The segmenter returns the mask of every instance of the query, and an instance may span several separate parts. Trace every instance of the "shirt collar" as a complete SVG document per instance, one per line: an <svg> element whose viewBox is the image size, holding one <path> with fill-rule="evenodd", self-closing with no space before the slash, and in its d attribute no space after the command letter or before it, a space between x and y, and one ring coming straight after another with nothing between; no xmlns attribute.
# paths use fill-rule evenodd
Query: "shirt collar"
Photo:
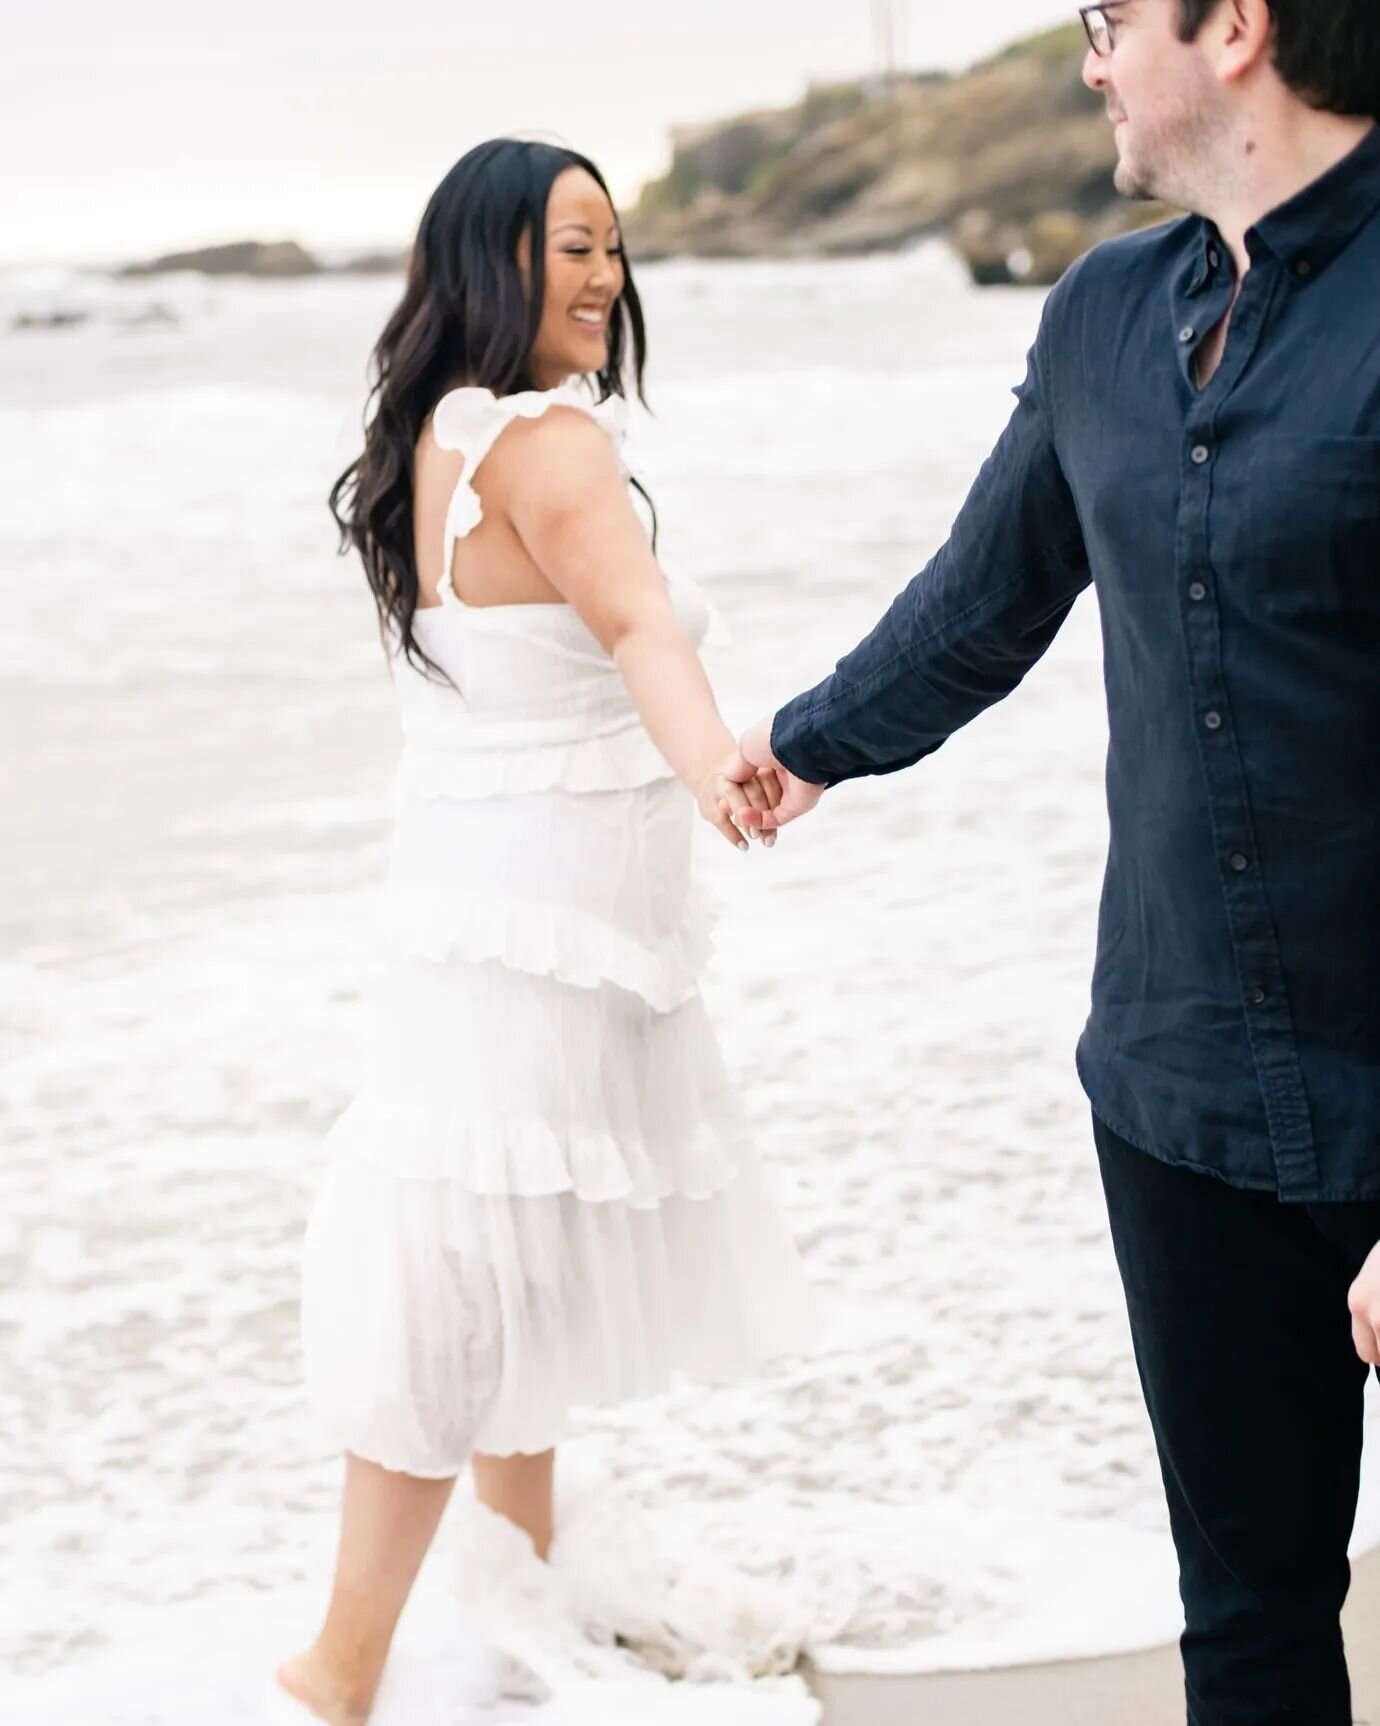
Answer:
<svg viewBox="0 0 1380 1726"><path fill-rule="evenodd" d="M1245 237L1253 260L1263 248L1300 280L1318 274L1345 248L1358 232L1380 209L1380 125L1376 125L1340 163L1263 218Z"/></svg>

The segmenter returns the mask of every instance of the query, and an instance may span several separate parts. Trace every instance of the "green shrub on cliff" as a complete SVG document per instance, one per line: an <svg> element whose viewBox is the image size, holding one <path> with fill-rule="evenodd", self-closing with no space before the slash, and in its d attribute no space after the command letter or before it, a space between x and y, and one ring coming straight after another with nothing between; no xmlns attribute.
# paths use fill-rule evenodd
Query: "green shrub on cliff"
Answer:
<svg viewBox="0 0 1380 1726"><path fill-rule="evenodd" d="M1024 58L1048 63L1065 61L1079 57L1086 52L1088 45L1087 36L1081 23L1058 27L1015 42L983 64L992 67Z"/></svg>
<svg viewBox="0 0 1380 1726"><path fill-rule="evenodd" d="M1113 186L1115 148L1103 101L1081 81L1085 33L1075 24L1029 37L960 75L902 73L895 78L813 87L791 108L746 115L677 134L670 173L647 188L628 230L631 247L640 257L835 256L895 249L935 235L955 243L979 281L1047 281L1099 239L1167 213L1120 201Z"/></svg>

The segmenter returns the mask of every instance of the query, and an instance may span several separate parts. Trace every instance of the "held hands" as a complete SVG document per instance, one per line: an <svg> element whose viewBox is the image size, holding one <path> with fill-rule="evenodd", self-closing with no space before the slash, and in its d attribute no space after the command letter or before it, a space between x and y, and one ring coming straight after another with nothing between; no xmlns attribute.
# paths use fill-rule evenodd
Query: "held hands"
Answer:
<svg viewBox="0 0 1380 1726"><path fill-rule="evenodd" d="M1380 1368L1380 1245L1376 1246L1352 1287L1349 1298L1354 1341L1357 1353L1363 1361Z"/></svg>
<svg viewBox="0 0 1380 1726"><path fill-rule="evenodd" d="M760 803L752 803L742 814L740 824L758 832L769 845L779 829L813 810L823 796L826 787L803 780L790 772L775 756L771 747L772 718L768 716L749 728L739 742L741 776L768 775L774 779L779 790L779 797L764 808ZM730 778L739 778L739 773L730 768Z"/></svg>
<svg viewBox="0 0 1380 1726"><path fill-rule="evenodd" d="M768 716L746 731L737 750L703 776L698 789L699 812L737 849L746 851L751 838L759 839L767 849L774 846L778 829L814 809L827 788L804 780L789 772L773 753L770 740L772 721Z"/></svg>
<svg viewBox="0 0 1380 1726"><path fill-rule="evenodd" d="M752 828L748 825L748 815L767 816L782 802L782 788L777 774L772 769L760 773L735 751L703 777L696 795L701 815L721 832L737 850L749 850L749 837L758 837L769 849L775 842L775 834Z"/></svg>

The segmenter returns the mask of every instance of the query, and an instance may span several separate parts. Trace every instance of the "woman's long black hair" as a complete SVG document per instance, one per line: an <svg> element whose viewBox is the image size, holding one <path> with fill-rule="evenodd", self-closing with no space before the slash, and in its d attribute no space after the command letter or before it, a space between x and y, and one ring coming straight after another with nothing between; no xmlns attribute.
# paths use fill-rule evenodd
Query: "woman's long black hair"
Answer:
<svg viewBox="0 0 1380 1726"><path fill-rule="evenodd" d="M356 548L363 562L386 642L393 635L410 661L428 674L434 668L412 633L419 591L413 532L413 458L423 424L449 388L483 386L499 397L535 388L530 360L544 310L546 212L552 185L565 170L581 167L608 193L606 182L593 162L569 149L540 142L500 138L472 149L449 171L429 200L412 250L404 293L373 350L363 452L336 481L328 501L341 533L340 549ZM625 285L610 324L607 367L596 376L600 400L623 395L629 374L642 401L646 342L642 305L625 258ZM519 241L530 234L530 292L519 269Z"/></svg>

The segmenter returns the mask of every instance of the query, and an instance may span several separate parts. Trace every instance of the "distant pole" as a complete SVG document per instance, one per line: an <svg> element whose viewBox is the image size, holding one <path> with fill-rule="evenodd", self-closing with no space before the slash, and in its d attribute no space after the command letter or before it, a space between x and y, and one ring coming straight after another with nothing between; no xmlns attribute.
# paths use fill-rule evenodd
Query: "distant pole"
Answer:
<svg viewBox="0 0 1380 1726"><path fill-rule="evenodd" d="M871 0L875 58L888 93L894 88L896 74L897 44L898 0Z"/></svg>

